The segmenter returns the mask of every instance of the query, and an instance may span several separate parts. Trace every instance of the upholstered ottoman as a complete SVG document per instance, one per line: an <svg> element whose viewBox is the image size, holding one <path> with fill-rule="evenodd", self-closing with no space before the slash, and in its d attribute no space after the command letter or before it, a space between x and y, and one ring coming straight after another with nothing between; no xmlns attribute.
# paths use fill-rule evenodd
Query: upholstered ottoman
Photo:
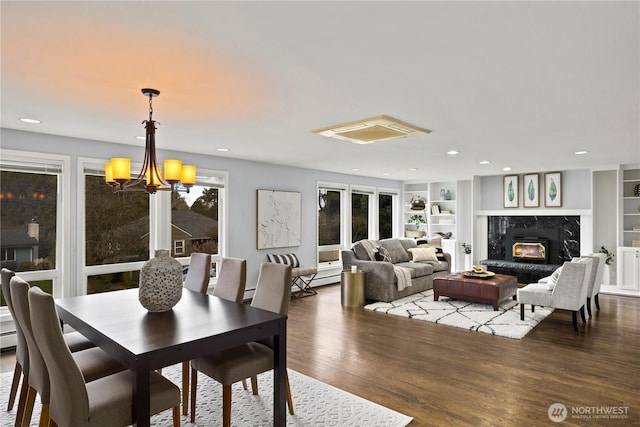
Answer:
<svg viewBox="0 0 640 427"><path fill-rule="evenodd" d="M447 297L468 301L492 304L495 311L497 311L499 302L511 295L515 301L518 285L517 278L513 276L500 274L485 278L478 278L466 276L457 273L433 279L433 285L434 301L438 301L440 296L449 296Z"/></svg>

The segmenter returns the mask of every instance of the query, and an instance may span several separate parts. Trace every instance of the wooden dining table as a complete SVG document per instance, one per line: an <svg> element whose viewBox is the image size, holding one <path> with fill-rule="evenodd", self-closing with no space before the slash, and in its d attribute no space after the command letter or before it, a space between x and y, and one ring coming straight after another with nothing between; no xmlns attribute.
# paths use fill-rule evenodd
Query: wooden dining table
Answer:
<svg viewBox="0 0 640 427"><path fill-rule="evenodd" d="M57 299L56 303L59 316L62 321L81 333L133 372L133 414L134 426L150 426L150 372L165 367L238 345L270 337L274 337L274 385L273 426L284 426L286 422L286 316L204 294L183 289L182 298L172 310L159 313L149 312L138 303L138 289L124 290Z"/></svg>

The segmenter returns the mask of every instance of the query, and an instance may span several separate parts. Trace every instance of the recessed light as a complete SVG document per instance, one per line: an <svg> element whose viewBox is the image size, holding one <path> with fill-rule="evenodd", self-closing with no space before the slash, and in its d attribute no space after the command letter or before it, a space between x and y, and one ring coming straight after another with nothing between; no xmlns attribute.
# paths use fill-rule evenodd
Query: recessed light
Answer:
<svg viewBox="0 0 640 427"><path fill-rule="evenodd" d="M25 123L34 124L40 124L41 122L40 120L32 118L24 117L20 117L19 120Z"/></svg>
<svg viewBox="0 0 640 427"><path fill-rule="evenodd" d="M486 160L483 160L478 163L482 165L490 164L490 161Z"/></svg>
<svg viewBox="0 0 640 427"><path fill-rule="evenodd" d="M389 176L390 174L391 173L386 172L381 175L385 176Z"/></svg>
<svg viewBox="0 0 640 427"><path fill-rule="evenodd" d="M456 155L460 153L459 151L455 150L450 150L449 152L448 150L446 154L451 155Z"/></svg>
<svg viewBox="0 0 640 427"><path fill-rule="evenodd" d="M577 155L584 155L589 153L589 151L583 150L579 151L575 151L574 154Z"/></svg>
<svg viewBox="0 0 640 427"><path fill-rule="evenodd" d="M352 168L351 171L356 172L361 170L358 168Z"/></svg>
<svg viewBox="0 0 640 427"><path fill-rule="evenodd" d="M511 171L511 167L507 167L509 166L505 167L501 170L506 171Z"/></svg>
<svg viewBox="0 0 640 427"><path fill-rule="evenodd" d="M217 148L217 151L220 152L227 152L231 150L228 148Z"/></svg>
<svg viewBox="0 0 640 427"><path fill-rule="evenodd" d="M139 140L146 140L146 137L144 136L136 136L135 138Z"/></svg>
<svg viewBox="0 0 640 427"><path fill-rule="evenodd" d="M407 170L412 171L417 171L417 168L410 168Z"/></svg>

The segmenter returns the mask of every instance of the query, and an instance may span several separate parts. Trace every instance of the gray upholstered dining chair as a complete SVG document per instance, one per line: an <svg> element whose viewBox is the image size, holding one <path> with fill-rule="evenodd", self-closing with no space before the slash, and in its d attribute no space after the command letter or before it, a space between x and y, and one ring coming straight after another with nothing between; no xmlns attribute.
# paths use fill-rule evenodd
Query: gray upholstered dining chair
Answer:
<svg viewBox="0 0 640 427"><path fill-rule="evenodd" d="M0 279L3 294L16 329L16 362L9 397L7 411L12 410L14 405L18 387L21 377L23 378L16 418L21 418L24 413L24 406L28 391L29 359L29 354L26 340L23 331L16 319L13 306L10 283L15 274L12 270L2 268L0 275ZM64 335L67 345L72 352L82 350L96 346L90 341L77 332L73 332Z"/></svg>
<svg viewBox="0 0 640 427"><path fill-rule="evenodd" d="M31 319L35 340L45 362L50 378L51 395L49 412L51 420L58 426L127 426L133 423L133 410L132 388L133 374L128 370L97 379L86 384L82 372L65 343L57 321L57 315L53 298L38 288L34 287L29 290L28 297L31 310ZM179 407L180 403L180 391L175 385L160 375L152 372L150 379L151 414L155 414L173 408L173 426L178 427L180 423Z"/></svg>
<svg viewBox="0 0 640 427"><path fill-rule="evenodd" d="M191 253L188 271L184 282L183 287L197 292L206 293L210 279L211 263L211 255L204 253Z"/></svg>
<svg viewBox="0 0 640 427"><path fill-rule="evenodd" d="M226 257L222 258L217 276L217 283L213 295L229 300L241 303L243 297L246 284L246 259ZM182 414L187 415L189 404L189 361L184 361L182 365ZM200 289L191 289L205 294L207 290L211 256L207 254L208 259L205 261L208 267L206 270L207 276L207 280L202 285ZM203 254L199 254L193 253L191 261L194 261L193 255L198 255L198 264L202 264ZM203 270L200 265L198 269ZM191 266L189 271L191 273Z"/></svg>
<svg viewBox="0 0 640 427"><path fill-rule="evenodd" d="M40 425L48 425L49 418L50 385L48 371L39 348L35 341L34 333L31 321L28 294L30 287L27 282L18 277L12 277L10 287L14 305L15 317L23 332L26 340L29 357L30 373L24 380L24 386L28 386L28 391L24 403L24 410L21 416L21 423L22 427L28 427L30 423L36 394L40 395L42 406ZM86 382L94 380L124 370L124 367L98 347L94 347L72 353L72 357L78 365Z"/></svg>
<svg viewBox="0 0 640 427"><path fill-rule="evenodd" d="M241 304L243 299L246 285L246 260L240 258L226 257L221 259L216 287L214 288L213 295L227 300L234 301Z"/></svg>
<svg viewBox="0 0 640 427"><path fill-rule="evenodd" d="M558 278L546 283L542 282L529 284L517 290L517 299L520 305L521 313L521 320L524 320L525 310L525 304L531 304L531 311L535 312L535 305L571 311L574 331L579 332L576 318L578 310L581 315L582 322L586 323L584 308L591 275L593 260L586 257L577 262L565 262L559 272Z"/></svg>
<svg viewBox="0 0 640 427"><path fill-rule="evenodd" d="M198 371L203 373L219 382L223 385L223 426L230 427L231 415L231 384L273 369L274 358L273 343L269 340L262 342L253 342L215 353L191 361L191 423L195 422L195 405ZM254 296L251 305L258 308L286 315L288 311L288 306L291 296L291 267L285 264L269 263L262 263ZM287 374L286 381L287 401L290 413L294 414L288 378ZM254 395L258 390L254 388Z"/></svg>

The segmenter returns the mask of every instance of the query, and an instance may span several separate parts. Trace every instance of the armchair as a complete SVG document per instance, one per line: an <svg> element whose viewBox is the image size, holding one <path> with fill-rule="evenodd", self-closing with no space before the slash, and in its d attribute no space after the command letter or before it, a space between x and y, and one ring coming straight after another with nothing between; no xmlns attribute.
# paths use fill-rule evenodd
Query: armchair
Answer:
<svg viewBox="0 0 640 427"><path fill-rule="evenodd" d="M580 311L582 322L586 323L584 307L591 278L593 260L585 256L577 262L564 262L556 283L552 280L548 283L539 282L530 284L517 290L517 297L521 311L521 320L524 320L525 310L525 304L531 304L531 311L535 312L535 305L572 311L572 319L574 331L579 332L577 324L577 312Z"/></svg>

